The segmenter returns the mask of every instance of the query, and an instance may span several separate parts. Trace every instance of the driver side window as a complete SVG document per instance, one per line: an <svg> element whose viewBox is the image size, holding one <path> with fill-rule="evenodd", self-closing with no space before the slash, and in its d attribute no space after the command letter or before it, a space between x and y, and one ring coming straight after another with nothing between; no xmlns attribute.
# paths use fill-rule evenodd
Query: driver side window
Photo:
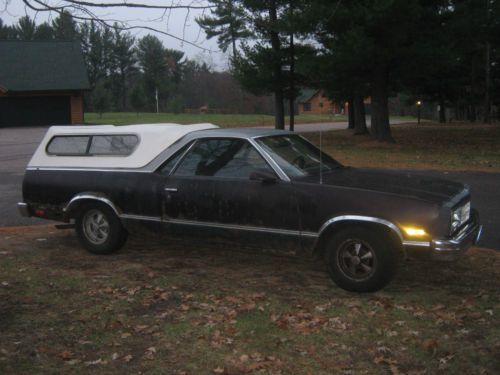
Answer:
<svg viewBox="0 0 500 375"><path fill-rule="evenodd" d="M208 176L224 178L235 178L248 179L251 173L257 170L264 170L274 173L267 163L251 144L245 140L239 139L231 139L213 138L198 141L181 162L175 171L173 176Z"/></svg>

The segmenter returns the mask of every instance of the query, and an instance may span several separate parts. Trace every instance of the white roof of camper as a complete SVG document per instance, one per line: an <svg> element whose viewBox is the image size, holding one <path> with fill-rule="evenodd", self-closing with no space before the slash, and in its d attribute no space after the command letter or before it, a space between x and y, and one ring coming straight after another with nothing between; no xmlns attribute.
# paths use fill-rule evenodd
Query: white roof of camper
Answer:
<svg viewBox="0 0 500 375"><path fill-rule="evenodd" d="M53 126L49 128L42 141L38 147L28 165L29 168L44 167L55 168L59 167L66 168L142 168L150 162L164 150L184 136L195 131L219 128L215 125L207 123L188 125L167 123L163 124L146 124L119 126L112 125L68 126ZM63 156L49 155L46 151L47 145L54 136L65 135L114 135L112 134L131 135L138 135L139 143L135 150L128 156Z"/></svg>

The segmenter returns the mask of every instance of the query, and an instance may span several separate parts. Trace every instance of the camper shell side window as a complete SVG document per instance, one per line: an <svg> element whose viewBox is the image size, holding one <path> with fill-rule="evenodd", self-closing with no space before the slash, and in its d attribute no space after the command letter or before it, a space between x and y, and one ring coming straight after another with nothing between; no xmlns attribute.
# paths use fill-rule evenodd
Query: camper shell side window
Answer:
<svg viewBox="0 0 500 375"><path fill-rule="evenodd" d="M50 140L46 148L47 155L62 156L129 156L134 152L139 142L139 136L132 134L128 134L118 135L115 134L111 135L56 135Z"/></svg>

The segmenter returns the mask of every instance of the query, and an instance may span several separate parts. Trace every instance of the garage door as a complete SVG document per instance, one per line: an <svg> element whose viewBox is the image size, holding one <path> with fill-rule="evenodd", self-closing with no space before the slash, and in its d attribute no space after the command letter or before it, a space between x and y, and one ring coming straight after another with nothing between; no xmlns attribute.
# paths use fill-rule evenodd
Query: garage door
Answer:
<svg viewBox="0 0 500 375"><path fill-rule="evenodd" d="M15 126L35 126L56 125L71 124L70 101L70 96L42 96L40 97L0 97L0 127Z"/></svg>

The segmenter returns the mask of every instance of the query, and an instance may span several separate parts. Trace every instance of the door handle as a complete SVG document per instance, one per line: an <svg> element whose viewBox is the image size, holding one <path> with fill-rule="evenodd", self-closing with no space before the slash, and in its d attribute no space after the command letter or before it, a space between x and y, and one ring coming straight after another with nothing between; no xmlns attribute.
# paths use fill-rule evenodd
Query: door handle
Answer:
<svg viewBox="0 0 500 375"><path fill-rule="evenodd" d="M176 192L179 190L176 188L170 188L168 187L164 189L165 191L170 192Z"/></svg>

